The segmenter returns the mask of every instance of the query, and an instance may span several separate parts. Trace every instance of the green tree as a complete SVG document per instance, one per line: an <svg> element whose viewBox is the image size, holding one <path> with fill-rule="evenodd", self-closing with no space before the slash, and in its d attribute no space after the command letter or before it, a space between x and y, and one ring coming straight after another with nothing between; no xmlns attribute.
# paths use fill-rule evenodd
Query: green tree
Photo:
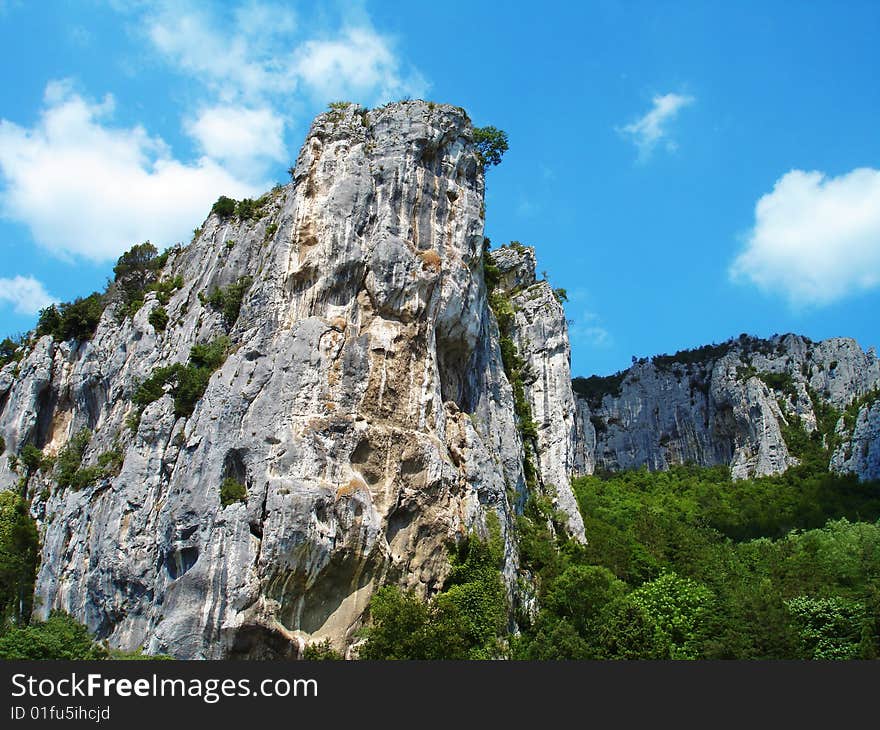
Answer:
<svg viewBox="0 0 880 730"><path fill-rule="evenodd" d="M18 351L21 345L21 337L17 341L7 337L0 341L0 368L11 362L19 360L21 356Z"/></svg>
<svg viewBox="0 0 880 730"><path fill-rule="evenodd" d="M370 603L370 614L371 622L366 632L367 638L358 653L359 659L408 660L468 659L468 647L451 606L441 612L434 603L421 600L414 593L403 591L395 586L385 586L375 593Z"/></svg>
<svg viewBox="0 0 880 730"><path fill-rule="evenodd" d="M623 596L627 586L605 567L588 565L569 565L549 586L543 597L543 607L556 616L565 619L584 637L592 636L597 630L597 623L602 611L607 604Z"/></svg>
<svg viewBox="0 0 880 730"><path fill-rule="evenodd" d="M504 131L500 130L493 126L488 126L473 129L474 142L478 156L485 166L488 167L499 164L503 156L508 150L508 136Z"/></svg>
<svg viewBox="0 0 880 730"><path fill-rule="evenodd" d="M308 644L305 649L303 655L303 660L322 661L338 661L344 658L339 652L334 649L329 639L323 640L325 641Z"/></svg>
<svg viewBox="0 0 880 730"><path fill-rule="evenodd" d="M712 606L713 594L706 586L687 578L682 578L672 572L666 572L656 579L641 586L629 596L629 600L644 611L656 624L659 630L669 642L671 647L671 659L694 659L699 658L706 633L708 619Z"/></svg>
<svg viewBox="0 0 880 730"><path fill-rule="evenodd" d="M27 501L9 491L1 491L0 496L0 616L3 624L10 620L17 624L24 622L30 614L34 583L39 555L39 540L35 522L30 516Z"/></svg>
<svg viewBox="0 0 880 730"><path fill-rule="evenodd" d="M671 646L668 638L644 607L626 597L622 597L605 606L602 613L597 636L601 658L617 660L646 659L669 659L671 655Z"/></svg>
<svg viewBox="0 0 880 730"><path fill-rule="evenodd" d="M166 327L169 320L169 316L163 306L159 305L150 312L148 320L157 332L162 332Z"/></svg>
<svg viewBox="0 0 880 730"><path fill-rule="evenodd" d="M802 643L802 657L806 659L827 660L855 659L859 657L861 652L862 630L865 618L865 608L860 602L839 597L817 598L806 596L799 596L789 600L786 604L792 618L793 624Z"/></svg>
<svg viewBox="0 0 880 730"><path fill-rule="evenodd" d="M150 242L147 241L141 244L137 244L121 255L113 269L116 283L126 296L127 303L141 295L149 282L155 277L157 250Z"/></svg>

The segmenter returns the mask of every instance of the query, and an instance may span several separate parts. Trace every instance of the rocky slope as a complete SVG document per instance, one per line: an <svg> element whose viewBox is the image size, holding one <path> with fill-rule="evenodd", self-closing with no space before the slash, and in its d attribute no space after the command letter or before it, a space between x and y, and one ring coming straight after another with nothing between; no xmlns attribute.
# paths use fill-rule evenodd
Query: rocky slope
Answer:
<svg viewBox="0 0 880 730"><path fill-rule="evenodd" d="M0 485L27 489L42 532L43 550L36 591L41 615L56 607L72 614L112 645L191 658L296 656L306 642L329 638L340 648L351 643L374 588L389 581L428 594L440 587L449 569L448 545L472 532L486 537L488 515L496 514L506 543L505 577L513 593L518 566L512 531L513 504L524 502L523 445L483 278L483 171L466 114L458 108L408 101L369 111L353 105L321 115L314 121L296 164L293 182L259 199L254 217L210 215L190 245L173 250L160 274L164 283L182 277L165 305L168 327L156 328L157 293L150 293L133 318L109 305L93 338L80 344L39 338L22 361L0 372L0 430L10 455L31 444L50 457L66 451L86 428L80 469L96 472L78 488L58 486L58 467L14 472L3 463ZM571 405L564 317L555 305L552 337L531 349L537 372L547 371L534 390L548 449L540 464L545 481L556 483L578 538L584 533L566 485L570 458L554 420ZM200 362L193 345L220 342L227 335L231 346L189 415L175 401L190 363ZM245 289L239 314L231 321L210 305L212 293L238 283ZM221 503L221 485L230 480L247 488L245 499ZM146 403L139 387L152 377L162 388Z"/></svg>
<svg viewBox="0 0 880 730"><path fill-rule="evenodd" d="M780 473L798 461L786 442L786 434L800 427L827 440L834 432L839 443L830 464L837 471L852 471L864 479L875 478L877 466L877 405L871 406L871 394L880 384L880 364L874 351L863 352L856 342L842 337L816 342L794 335L777 336L767 341L744 336L720 345L637 361L628 370L607 378L576 379L574 386L578 392L575 445L575 471L581 474L646 466L653 470L689 462L701 465L728 464L735 478ZM844 410L857 410L844 419Z"/></svg>

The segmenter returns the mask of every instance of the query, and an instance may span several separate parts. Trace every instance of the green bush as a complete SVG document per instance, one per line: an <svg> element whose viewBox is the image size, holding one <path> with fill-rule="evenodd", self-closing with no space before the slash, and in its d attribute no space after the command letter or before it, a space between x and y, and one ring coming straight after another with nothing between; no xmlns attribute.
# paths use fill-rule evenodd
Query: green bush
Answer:
<svg viewBox="0 0 880 730"><path fill-rule="evenodd" d="M375 593L370 604L371 623L365 630L366 640L358 652L361 659L494 659L499 653L498 642L504 631L507 615L506 595L500 572L503 555L503 544L498 520L489 518L488 523L490 537L484 542L473 536L452 552L452 570L443 591L427 602L395 586L385 586Z"/></svg>
<svg viewBox="0 0 880 730"><path fill-rule="evenodd" d="M136 429L143 408L162 397L166 391L166 386L170 386L168 390L174 398L174 412L177 417L189 417L193 412L196 404L203 394L213 373L225 360L231 344L227 337L221 336L208 343L195 345L191 348L189 360L186 365L180 363L158 368L134 390L133 401L138 409L130 424Z"/></svg>
<svg viewBox="0 0 880 730"><path fill-rule="evenodd" d="M82 477L76 475L82 464L83 457L90 442L92 434L88 429L82 429L70 439L63 449L57 455L55 469L56 481L59 487L64 488L72 486L76 484L82 486Z"/></svg>
<svg viewBox="0 0 880 730"><path fill-rule="evenodd" d="M229 286L216 288L208 295L206 302L215 310L221 312L225 323L227 327L232 327L238 318L244 296L254 282L251 277L245 275Z"/></svg>
<svg viewBox="0 0 880 730"><path fill-rule="evenodd" d="M236 208L236 201L226 196L221 195L216 202L212 205L211 213L217 215L221 218L228 218L235 214Z"/></svg>
<svg viewBox="0 0 880 730"><path fill-rule="evenodd" d="M162 305L157 305L150 313L148 320L157 332L162 332L166 328L169 318L167 312Z"/></svg>
<svg viewBox="0 0 880 730"><path fill-rule="evenodd" d="M33 622L29 626L12 628L0 637L0 659L11 660L98 660L107 658L107 651L100 645L94 642L87 629L65 613L53 612L46 622Z"/></svg>
<svg viewBox="0 0 880 730"><path fill-rule="evenodd" d="M0 369L11 362L17 362L21 360L23 356L23 351L21 347L23 343L21 336L15 340L8 337L0 341Z"/></svg>
<svg viewBox="0 0 880 730"><path fill-rule="evenodd" d="M183 286L183 277L179 275L172 278L156 282L150 285L146 290L156 292L156 297L160 304L165 305L170 301L170 297L175 291Z"/></svg>
<svg viewBox="0 0 880 730"><path fill-rule="evenodd" d="M237 206L236 213L241 220L249 220L258 217L259 209L255 201L249 198L245 198L240 201Z"/></svg>
<svg viewBox="0 0 880 730"><path fill-rule="evenodd" d="M51 335L55 340L64 341L75 340L79 342L91 339L96 330L104 308L105 300L102 294L95 292L84 298L77 298L72 302L53 305L41 310L36 329L36 336Z"/></svg>
<svg viewBox="0 0 880 730"><path fill-rule="evenodd" d="M783 392L785 394L794 397L798 394L791 374L784 372L780 373L766 372L760 372L756 374L770 389Z"/></svg>
<svg viewBox="0 0 880 730"><path fill-rule="evenodd" d="M328 638L324 641L307 645L302 656L304 660L319 661L328 661L326 660L336 661L343 660L343 656L333 648Z"/></svg>
<svg viewBox="0 0 880 730"><path fill-rule="evenodd" d="M241 483L233 477L228 477L221 483L220 493L221 507L225 507L236 502L245 502L247 497L247 493L245 485Z"/></svg>
<svg viewBox="0 0 880 730"><path fill-rule="evenodd" d="M70 486L74 491L78 491L94 484L105 475L104 471L99 465L79 468L71 477Z"/></svg>
<svg viewBox="0 0 880 730"><path fill-rule="evenodd" d="M22 449L18 456L18 460L25 468L27 474L31 474L39 469L43 466L44 460L43 452L32 444L27 444Z"/></svg>

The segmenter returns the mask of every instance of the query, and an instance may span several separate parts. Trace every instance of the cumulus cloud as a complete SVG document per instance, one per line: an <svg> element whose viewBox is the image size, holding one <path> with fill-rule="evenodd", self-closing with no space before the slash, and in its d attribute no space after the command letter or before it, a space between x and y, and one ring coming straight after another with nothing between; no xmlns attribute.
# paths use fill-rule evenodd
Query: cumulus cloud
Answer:
<svg viewBox="0 0 880 730"><path fill-rule="evenodd" d="M346 97L351 96L360 99L371 96L381 100L387 100L400 95L422 96L426 86L424 79L415 71L406 79L401 78L400 65L390 46L389 41L369 28L346 28L338 38L327 40L313 40L305 42L296 51L293 69L309 89L313 96Z"/></svg>
<svg viewBox="0 0 880 730"><path fill-rule="evenodd" d="M112 6L128 17L139 36L179 73L195 82L196 103L181 115L181 130L194 141L195 158L183 157L141 125L122 127L113 125L114 99L110 94L98 102L76 92L68 82L49 83L40 119L31 127L0 118L0 210L7 217L28 226L35 241L54 254L67 257L79 255L97 261L111 260L133 243L148 239L159 245L186 239L220 193L236 197L256 195L271 186L271 166L291 161L284 137L292 114L307 101L324 103L341 97L369 104L424 92L426 84L416 71L406 68L395 51L393 40L374 30L365 12L349 12L334 33L310 34L287 4L253 0L235 5L223 4L210 8L181 0L146 3L129 0L113 0Z"/></svg>
<svg viewBox="0 0 880 730"><path fill-rule="evenodd" d="M233 18L223 22L205 11L176 3L159 3L143 18L145 33L156 49L170 62L182 71L203 83L223 100L262 98L267 95L294 91L296 81L283 59L281 43L285 36L295 28L295 20L291 11L275 6L252 3L247 6L248 13L240 7Z"/></svg>
<svg viewBox="0 0 880 730"><path fill-rule="evenodd" d="M223 192L237 197L255 194L267 186L238 178L207 156L188 164L176 160L162 139L150 136L142 127L111 127L114 102L109 95L100 103L91 102L73 91L68 83L52 82L46 89L44 110L32 129L0 119L0 168L5 184L0 199L4 215L29 227L36 242L57 255L68 256L80 255L98 262L113 259L133 244L149 238L160 246L188 239L195 223L203 219L212 202Z"/></svg>
<svg viewBox="0 0 880 730"><path fill-rule="evenodd" d="M333 34L318 38L306 38L294 14L281 5L252 2L234 9L232 22L224 22L201 9L183 8L177 3L160 5L146 17L146 29L149 39L170 63L206 84L224 101L276 99L302 91L324 103L342 97L369 104L401 97L422 95L428 85L416 70L406 70L394 50L392 39L379 33L362 17L355 26L345 25Z"/></svg>
<svg viewBox="0 0 880 730"><path fill-rule="evenodd" d="M24 315L34 315L57 299L49 294L41 282L30 276L25 277L18 275L11 278L0 278L0 302L11 304L16 313Z"/></svg>
<svg viewBox="0 0 880 730"><path fill-rule="evenodd" d="M880 284L880 169L860 168L836 177L829 177L818 171L792 170L777 180L772 191L759 198L755 208L755 224L747 237L744 250L734 261L730 270L732 279L751 282L766 292L782 294L795 307L826 305L855 292L873 288Z"/></svg>
<svg viewBox="0 0 880 730"><path fill-rule="evenodd" d="M677 145L669 136L668 128L677 116L680 110L694 102L694 97L671 93L655 96L652 101L652 107L645 115L633 122L618 129L619 133L632 140L638 149L640 159L645 160L649 158L658 144L665 140L665 146L670 151L676 149Z"/></svg>
<svg viewBox="0 0 880 730"><path fill-rule="evenodd" d="M284 120L270 108L256 109L231 105L219 105L202 109L195 118L184 123L187 133L194 138L205 155L221 161L231 169L245 175L264 168L268 162L287 160L287 153L283 138Z"/></svg>

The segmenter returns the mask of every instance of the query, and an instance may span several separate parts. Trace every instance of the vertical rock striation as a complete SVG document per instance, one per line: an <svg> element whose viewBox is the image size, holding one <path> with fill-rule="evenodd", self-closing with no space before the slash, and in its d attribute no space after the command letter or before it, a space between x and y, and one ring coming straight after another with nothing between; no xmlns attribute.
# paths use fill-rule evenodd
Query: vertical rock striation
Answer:
<svg viewBox="0 0 880 730"><path fill-rule="evenodd" d="M389 581L427 595L441 587L448 570L448 545L473 531L486 536L486 514L497 513L506 543L505 577L513 587L518 566L508 494L523 493L522 448L482 274L483 174L467 117L460 108L406 101L369 112L354 105L321 115L314 121L296 164L293 182L260 198L255 218L209 216L190 246L172 251L161 275L165 282L179 275L184 283L165 304L170 323L160 333L149 322L159 304L153 292L132 318L107 308L93 339L78 345L40 338L17 368L8 365L0 374L0 430L11 454L30 443L53 455L85 427L92 433L82 459L85 468L117 450L123 460L116 476L105 474L80 490L59 488L50 469L32 476L28 485L44 539L37 586L41 613L63 608L115 646L190 658L295 656L305 642L328 638L341 647L351 642L374 588ZM139 419L131 398L157 368L187 363L192 346L227 335L233 346L189 416L177 414L173 392L145 405ZM211 292L251 277L236 320L230 323L208 304ZM222 505L219 486L228 478L246 486L246 499ZM4 465L0 481L11 488L19 478Z"/></svg>
<svg viewBox="0 0 880 730"><path fill-rule="evenodd" d="M790 452L785 436L787 430L798 427L827 439L845 408L880 385L880 364L873 350L864 353L855 341L844 337L815 342L792 334L763 340L744 336L722 344L638 361L628 370L606 378L575 379L574 387L578 394L576 426L575 469L580 474L641 467L658 470L677 464L730 465L734 478L781 473L799 460ZM832 460L833 469L849 469L868 479L870 470L859 461L843 459L843 452ZM861 445L871 443L870 429L866 424L851 437ZM831 413L833 423L821 423Z"/></svg>
<svg viewBox="0 0 880 730"><path fill-rule="evenodd" d="M583 520L570 484L570 476L575 470L575 403L571 387L570 346L565 312L549 283L536 280L536 260L533 248L515 244L494 250L490 255L499 273L498 289L509 301L514 313L511 334L519 356L524 361L523 382L537 436L536 441L537 476L542 489L553 495L556 507L564 514L568 533L580 542L585 540Z"/></svg>

